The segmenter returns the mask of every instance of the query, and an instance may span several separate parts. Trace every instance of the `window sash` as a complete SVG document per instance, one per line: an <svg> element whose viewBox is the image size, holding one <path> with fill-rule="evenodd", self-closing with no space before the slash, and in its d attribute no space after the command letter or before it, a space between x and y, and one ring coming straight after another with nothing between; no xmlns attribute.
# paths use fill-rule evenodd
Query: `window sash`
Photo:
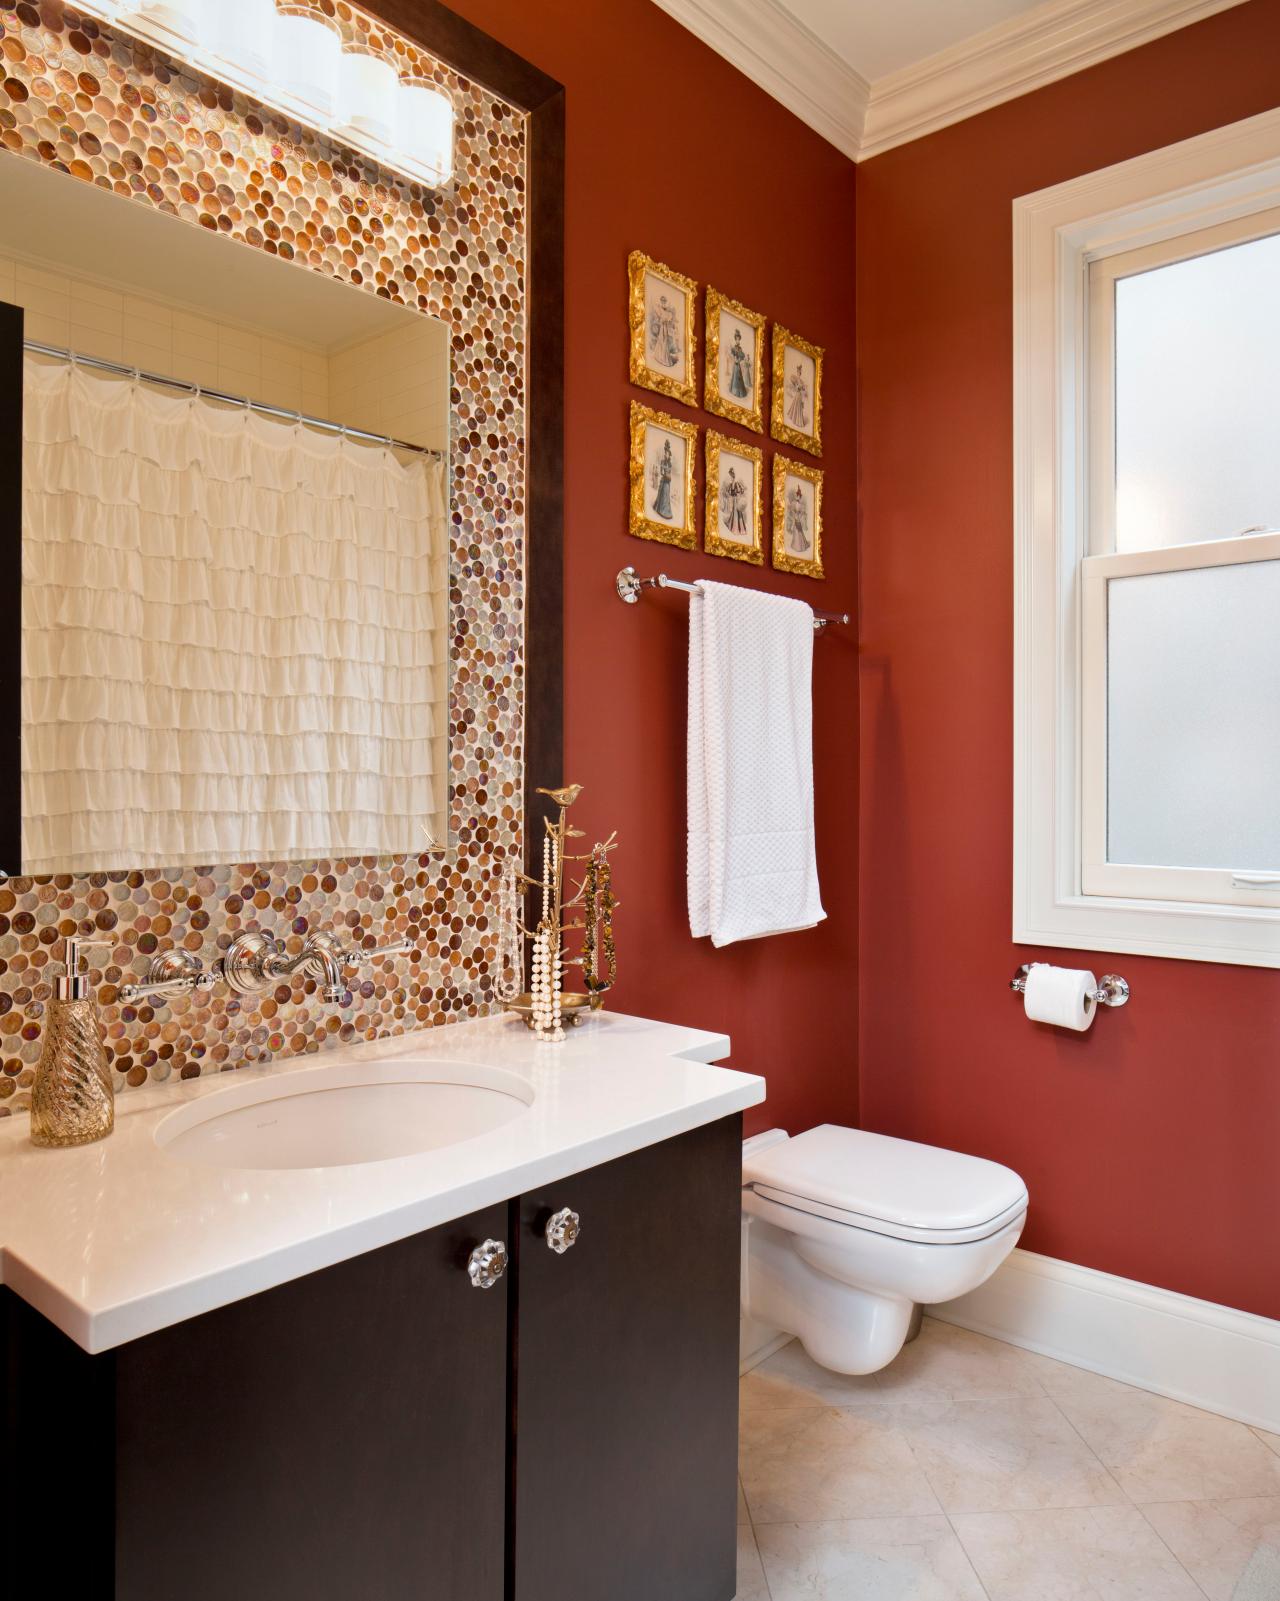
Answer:
<svg viewBox="0 0 1280 1601"><path fill-rule="evenodd" d="M1280 208L1270 208L1240 216L1214 226L1181 233L1142 248L1110 254L1088 262L1088 432L1086 448L1088 468L1087 550L1091 556L1112 553L1116 548L1115 288L1118 280L1191 259L1280 232ZM1223 536L1243 531L1221 530Z"/></svg>
<svg viewBox="0 0 1280 1601"><path fill-rule="evenodd" d="M1280 907L1280 874L1110 863L1107 859L1108 807L1108 678L1108 584L1114 579L1280 560L1280 533L1267 533L1132 553L1089 556L1081 562L1080 785L1081 848L1080 885L1082 895L1193 902L1209 907L1247 906L1255 909Z"/></svg>

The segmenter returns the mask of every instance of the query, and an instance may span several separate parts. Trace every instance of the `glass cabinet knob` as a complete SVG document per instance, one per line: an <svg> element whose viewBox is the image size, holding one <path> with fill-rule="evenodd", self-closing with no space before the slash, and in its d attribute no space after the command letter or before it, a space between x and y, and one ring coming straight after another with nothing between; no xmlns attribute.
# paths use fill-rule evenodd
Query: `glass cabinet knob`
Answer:
<svg viewBox="0 0 1280 1601"><path fill-rule="evenodd" d="M546 1225L544 1233L547 1245L555 1254L564 1254L576 1243L580 1232L580 1215L565 1207L551 1216Z"/></svg>
<svg viewBox="0 0 1280 1601"><path fill-rule="evenodd" d="M493 1239L488 1239L471 1251L467 1265L467 1272L472 1286L481 1289L493 1289L505 1273L508 1261L506 1243Z"/></svg>

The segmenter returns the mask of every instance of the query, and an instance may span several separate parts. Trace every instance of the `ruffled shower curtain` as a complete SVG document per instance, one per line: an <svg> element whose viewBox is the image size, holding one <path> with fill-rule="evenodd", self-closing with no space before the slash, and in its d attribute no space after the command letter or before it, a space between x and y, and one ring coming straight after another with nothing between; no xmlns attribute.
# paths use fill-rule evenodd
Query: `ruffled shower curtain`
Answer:
<svg viewBox="0 0 1280 1601"><path fill-rule="evenodd" d="M24 408L23 866L26 872L85 871L418 850L444 833L448 518L443 464L188 395L28 356Z"/></svg>

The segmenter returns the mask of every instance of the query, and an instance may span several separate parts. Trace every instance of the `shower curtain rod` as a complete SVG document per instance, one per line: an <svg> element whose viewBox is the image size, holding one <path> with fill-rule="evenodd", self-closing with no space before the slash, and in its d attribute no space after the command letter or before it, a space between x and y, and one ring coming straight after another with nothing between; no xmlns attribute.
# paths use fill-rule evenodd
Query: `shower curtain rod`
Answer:
<svg viewBox="0 0 1280 1601"><path fill-rule="evenodd" d="M248 397L232 395L209 387L143 370L136 367L78 353L32 340L23 340L26 351L146 382L162 385L271 416L304 424L322 431L332 432L421 455L432 460L444 460L445 453L386 436L254 400Z"/></svg>

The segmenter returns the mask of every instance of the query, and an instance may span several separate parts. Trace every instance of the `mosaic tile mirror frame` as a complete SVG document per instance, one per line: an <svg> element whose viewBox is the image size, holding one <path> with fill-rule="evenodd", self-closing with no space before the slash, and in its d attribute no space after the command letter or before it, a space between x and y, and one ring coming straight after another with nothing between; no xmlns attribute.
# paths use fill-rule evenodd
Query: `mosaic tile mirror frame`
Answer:
<svg viewBox="0 0 1280 1601"><path fill-rule="evenodd" d="M441 190L414 185L55 0L0 7L0 162L31 161L163 213L442 321L450 342L448 631L452 655L447 734L449 845L444 852L20 876L21 325L12 309L0 330L0 559L8 625L0 636L0 1067L0 1117L25 1111L59 944L69 933L103 941L94 964L117 1090L485 1014L494 1009L497 874L541 829L535 786L561 780L561 527L563 268L563 92L559 85L433 0L383 0L377 15L339 0L309 0L351 44L383 53L406 74L433 79L455 106L455 178ZM325 1006L310 979L297 979L261 996L238 998L223 989L168 1004L122 1006L117 987L141 975L152 955L175 945L212 961L240 931L258 927L291 937L330 927L356 946L413 936L415 956L353 973L348 1005Z"/></svg>

